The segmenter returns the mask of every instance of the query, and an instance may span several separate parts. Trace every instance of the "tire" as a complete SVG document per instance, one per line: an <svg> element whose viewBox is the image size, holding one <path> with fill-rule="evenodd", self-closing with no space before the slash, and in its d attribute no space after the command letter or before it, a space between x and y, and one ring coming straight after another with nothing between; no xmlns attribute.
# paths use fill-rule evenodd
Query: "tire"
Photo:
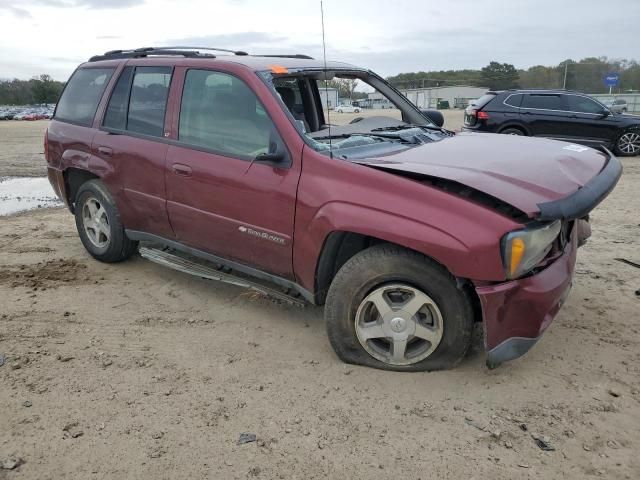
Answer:
<svg viewBox="0 0 640 480"><path fill-rule="evenodd" d="M354 113L360 113L360 110L358 109L354 109Z"/></svg>
<svg viewBox="0 0 640 480"><path fill-rule="evenodd" d="M330 342L339 358L344 362L395 371L428 371L452 368L462 360L470 345L474 317L471 301L467 292L457 286L456 280L445 268L421 254L389 244L381 244L360 252L347 261L334 277L327 296L325 308L326 327ZM434 305L425 303L411 318L401 323L401 310L392 309L382 318L370 299L376 297L381 290L388 301L391 292L397 299L409 293L408 301L402 300L400 306L408 308L413 299L418 306L427 297ZM382 337L360 340L368 335L369 328L384 330L392 335L409 335L402 361L395 361L391 337ZM415 326L415 336L410 334L410 326L401 331L402 324L421 323L420 332L424 332L423 319L415 320L423 316L432 320L432 326L427 327L429 334L437 335L432 342L418 338L418 330ZM375 321L361 323L362 316L374 312Z"/></svg>
<svg viewBox="0 0 640 480"><path fill-rule="evenodd" d="M139 243L129 239L126 235L113 198L105 184L99 180L90 180L81 185L77 193L75 203L75 214L76 226L81 240L86 250L97 260L108 263L114 263L129 259L136 251Z"/></svg>
<svg viewBox="0 0 640 480"><path fill-rule="evenodd" d="M632 129L624 132L616 139L614 151L615 150L616 155L621 156L634 156L640 154L640 129Z"/></svg>
<svg viewBox="0 0 640 480"><path fill-rule="evenodd" d="M510 135L525 136L525 133L521 130L518 128L510 127L505 129L500 132L502 134Z"/></svg>

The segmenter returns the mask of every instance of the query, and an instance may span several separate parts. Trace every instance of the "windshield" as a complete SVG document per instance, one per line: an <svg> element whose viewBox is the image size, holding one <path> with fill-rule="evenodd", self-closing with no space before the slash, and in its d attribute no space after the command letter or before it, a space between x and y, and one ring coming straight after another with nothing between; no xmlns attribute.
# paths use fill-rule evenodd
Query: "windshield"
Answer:
<svg viewBox="0 0 640 480"><path fill-rule="evenodd" d="M268 79L307 144L318 151L349 149L352 155L358 151L356 147L383 149L396 149L440 139L436 134L449 133L434 124L412 104L382 79L366 71L324 71L316 69L290 72L284 75L271 75Z"/></svg>

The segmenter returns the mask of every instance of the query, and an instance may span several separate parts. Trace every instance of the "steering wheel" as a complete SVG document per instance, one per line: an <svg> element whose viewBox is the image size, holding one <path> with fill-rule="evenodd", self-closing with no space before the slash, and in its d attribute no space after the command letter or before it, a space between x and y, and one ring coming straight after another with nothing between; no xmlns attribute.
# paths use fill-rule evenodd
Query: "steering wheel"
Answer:
<svg viewBox="0 0 640 480"><path fill-rule="evenodd" d="M353 124L354 124L359 122L365 119L363 118L365 117L357 117L355 118L351 121L348 123Z"/></svg>

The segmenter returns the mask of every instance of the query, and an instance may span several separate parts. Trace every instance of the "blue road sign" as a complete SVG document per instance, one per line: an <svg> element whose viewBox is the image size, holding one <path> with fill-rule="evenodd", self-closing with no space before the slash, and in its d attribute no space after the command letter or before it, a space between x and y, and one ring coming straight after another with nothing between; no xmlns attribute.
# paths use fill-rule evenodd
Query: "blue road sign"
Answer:
<svg viewBox="0 0 640 480"><path fill-rule="evenodd" d="M608 73L603 78L605 86L610 87L614 87L618 85L619 81L619 75L616 73Z"/></svg>

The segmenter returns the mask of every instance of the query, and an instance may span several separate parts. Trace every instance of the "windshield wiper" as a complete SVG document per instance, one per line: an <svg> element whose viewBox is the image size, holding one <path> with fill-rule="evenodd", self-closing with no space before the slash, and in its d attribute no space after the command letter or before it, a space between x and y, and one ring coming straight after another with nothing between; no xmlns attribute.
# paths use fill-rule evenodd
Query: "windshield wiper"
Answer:
<svg viewBox="0 0 640 480"><path fill-rule="evenodd" d="M385 127L381 127L370 130L373 131L399 131L414 128L416 128L432 130L447 134L450 134L450 132L444 128L433 125L404 124L399 125Z"/></svg>

